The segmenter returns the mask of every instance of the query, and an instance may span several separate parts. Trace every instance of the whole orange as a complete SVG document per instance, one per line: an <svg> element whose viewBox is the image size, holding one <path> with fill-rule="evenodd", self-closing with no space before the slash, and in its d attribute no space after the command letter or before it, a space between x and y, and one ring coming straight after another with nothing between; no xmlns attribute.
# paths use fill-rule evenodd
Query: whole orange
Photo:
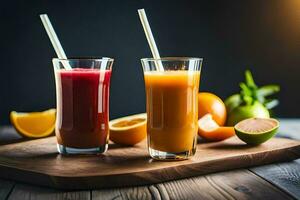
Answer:
<svg viewBox="0 0 300 200"><path fill-rule="evenodd" d="M217 96L211 93L205 92L200 92L198 95L198 119L209 113L212 115L213 119L219 126L223 126L225 123L227 114L225 105L223 101Z"/></svg>

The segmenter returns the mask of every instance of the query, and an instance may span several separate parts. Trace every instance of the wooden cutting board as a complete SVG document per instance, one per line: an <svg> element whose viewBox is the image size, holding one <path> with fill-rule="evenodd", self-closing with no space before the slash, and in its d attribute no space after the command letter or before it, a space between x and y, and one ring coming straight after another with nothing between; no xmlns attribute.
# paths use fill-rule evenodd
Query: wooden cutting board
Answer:
<svg viewBox="0 0 300 200"><path fill-rule="evenodd" d="M276 162L296 159L300 157L300 141L280 138L274 138L267 142L261 145L253 147L244 144L236 138L232 138L221 142L209 143L200 143L197 147L197 152L195 156L189 160L181 161L165 162L152 160L148 155L145 141L133 147L127 147L111 144L108 151L103 155L95 156L97 155L63 156L58 154L56 148L56 140L54 136L48 138L40 139L5 145L0 146L0 177L30 183L64 189L87 189L142 185L189 177L209 173Z"/></svg>

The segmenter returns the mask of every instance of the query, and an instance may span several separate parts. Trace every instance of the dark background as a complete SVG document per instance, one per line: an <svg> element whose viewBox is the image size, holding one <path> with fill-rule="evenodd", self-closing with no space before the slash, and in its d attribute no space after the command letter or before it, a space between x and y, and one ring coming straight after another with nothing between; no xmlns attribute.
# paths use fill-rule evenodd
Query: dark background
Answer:
<svg viewBox="0 0 300 200"><path fill-rule="evenodd" d="M18 1L1 1L0 8L0 53L1 57L0 100L0 125L9 123L9 112L13 110L20 111L37 111L55 107L55 85L51 59L56 56L38 15L42 13L48 14L64 48L67 56L107 56L115 58L111 87L111 104L110 108L111 118L145 111L145 103L143 74L139 58L151 56L145 36L137 14L137 9L145 7L161 56L192 56L204 58L201 79L200 91L210 91L224 98L239 90L238 83L244 79L243 74L245 69L252 69L256 82L260 85L274 83L280 84L281 90L279 97L281 104L276 110L277 115L281 117L300 117L300 111L299 107L300 97L300 1L294 0L252 0L218 1L214 0L200 1L168 1L108 0L74 1L60 0Z"/></svg>

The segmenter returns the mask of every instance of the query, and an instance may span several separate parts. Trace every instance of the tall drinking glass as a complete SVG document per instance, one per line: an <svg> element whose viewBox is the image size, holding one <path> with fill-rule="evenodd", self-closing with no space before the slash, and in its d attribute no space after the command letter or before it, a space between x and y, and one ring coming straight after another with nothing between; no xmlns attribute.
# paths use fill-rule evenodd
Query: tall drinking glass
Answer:
<svg viewBox="0 0 300 200"><path fill-rule="evenodd" d="M144 72L144 76L146 92L147 126L147 136L149 153L152 158L161 160L186 159L195 154L196 150L198 124L197 126L198 116L198 94L200 78L200 74L202 62L202 58L174 57L160 58L162 59L147 58L141 59Z"/></svg>
<svg viewBox="0 0 300 200"><path fill-rule="evenodd" d="M108 145L109 125L109 94L111 71L113 60L109 58L89 59L60 59L54 58L53 61L55 75L56 85L57 113L55 132L57 140L57 146L59 153L66 154L104 153L107 149ZM69 65L72 69L64 69L65 65Z"/></svg>

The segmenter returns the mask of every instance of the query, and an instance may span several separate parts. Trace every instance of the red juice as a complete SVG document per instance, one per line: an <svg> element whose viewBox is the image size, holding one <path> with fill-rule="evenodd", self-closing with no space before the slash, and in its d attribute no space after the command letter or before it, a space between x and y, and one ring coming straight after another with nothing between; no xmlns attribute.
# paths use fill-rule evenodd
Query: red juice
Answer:
<svg viewBox="0 0 300 200"><path fill-rule="evenodd" d="M85 149L90 148L104 147L107 143L109 130L109 94L111 71L107 70L76 68L72 70L56 70L57 108L56 135L58 144L62 145L66 147Z"/></svg>

